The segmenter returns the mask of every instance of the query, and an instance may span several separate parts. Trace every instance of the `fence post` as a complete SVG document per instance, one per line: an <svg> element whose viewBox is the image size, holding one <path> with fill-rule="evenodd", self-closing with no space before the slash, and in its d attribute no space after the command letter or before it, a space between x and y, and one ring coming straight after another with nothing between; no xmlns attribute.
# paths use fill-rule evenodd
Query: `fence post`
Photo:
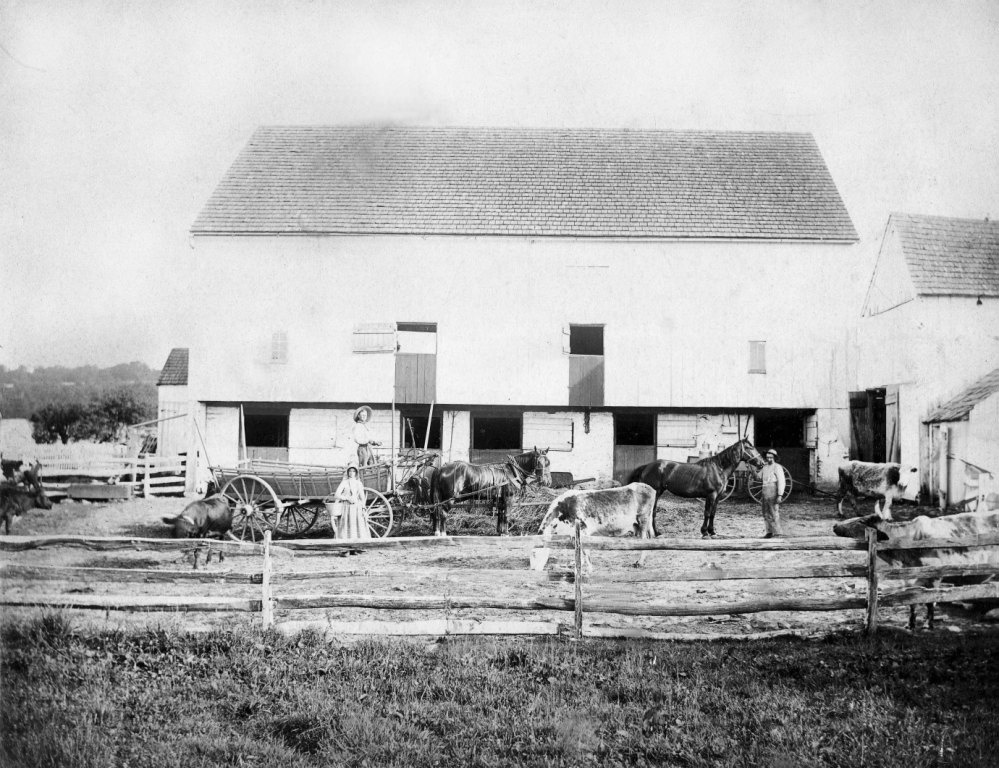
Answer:
<svg viewBox="0 0 999 768"><path fill-rule="evenodd" d="M271 588L271 555L270 551L271 545L271 530L264 531L263 546L262 593L262 623L265 630L270 629L273 625L273 606Z"/></svg>
<svg viewBox="0 0 999 768"><path fill-rule="evenodd" d="M866 622L865 630L867 635L874 635L877 630L878 593L878 578L877 567L878 563L877 552L877 530L868 527L867 532L868 555L867 572L868 588Z"/></svg>
<svg viewBox="0 0 999 768"><path fill-rule="evenodd" d="M574 584L575 588L574 611L574 639L582 639L583 616L582 593L582 581L583 577L582 570L581 527L580 521L576 519L575 524L574 555Z"/></svg>
<svg viewBox="0 0 999 768"><path fill-rule="evenodd" d="M150 496L149 460L148 456L144 456L142 461L143 465L143 498L149 498Z"/></svg>

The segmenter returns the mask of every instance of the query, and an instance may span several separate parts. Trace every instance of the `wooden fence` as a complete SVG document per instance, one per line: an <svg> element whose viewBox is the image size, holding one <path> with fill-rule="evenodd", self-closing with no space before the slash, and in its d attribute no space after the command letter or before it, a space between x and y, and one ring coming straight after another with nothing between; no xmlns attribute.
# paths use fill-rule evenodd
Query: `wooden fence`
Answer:
<svg viewBox="0 0 999 768"><path fill-rule="evenodd" d="M187 461L186 455L159 456L109 457L79 461L72 459L51 460L42 466L43 485L50 496L59 497L71 493L71 486L78 487L82 481L95 486L108 485L128 489L127 495L140 495L146 498L154 496L182 494L185 490ZM103 498L96 487L94 498Z"/></svg>
<svg viewBox="0 0 999 768"><path fill-rule="evenodd" d="M889 569L875 557L878 551L919 548L996 546L999 533L971 538L878 543L872 532L867 542L835 537L808 537L773 539L616 539L569 537L403 537L360 542L345 540L291 540L272 543L269 533L262 544L221 541L76 536L0 537L0 551L11 552L70 546L99 551L150 551L187 553L194 567L177 570L64 567L5 563L0 570L3 580L135 583L192 582L260 587L253 597L37 595L0 598L0 605L11 607L47 607L117 611L237 611L261 613L264 628L274 627L274 611L359 608L373 610L448 612L459 608L573 613L573 621L494 621L450 618L415 621L327 621L322 624L331 633L397 635L525 634L682 639L675 635L628 628L584 627L585 614L610 614L658 617L756 613L766 611L818 611L865 610L867 632L877 631L878 607L999 597L999 583L927 588L912 586L882 592L882 581L999 574L996 565L963 565ZM426 595L340 592L314 595L297 594L303 581L320 579L353 580L360 584L415 582L440 572L441 568L407 568L404 572L346 568L306 572L274 571L275 561L286 565L300 555L357 553L365 550L452 549L462 552L471 547L509 548L511 541L536 547L533 565L543 567L549 549L573 549L573 567L560 570L516 570L457 569L459 584L469 584L463 579L497 579L514 573L531 584L560 583L573 585L574 597L535 596L521 599L500 596ZM866 562L785 567L713 567L688 570L667 577L640 569L613 578L583 571L583 546L590 551L621 551L802 552L840 550L866 550ZM667 602L640 604L625 594L601 598L600 588L609 584L620 590L640 583L780 579L826 579L865 578L868 586L865 595L828 598L765 597L729 602ZM214 555L259 557L262 567L250 571L206 570L198 564ZM749 635L696 635L702 639L743 639L780 633ZM278 627L291 631L303 623L285 622Z"/></svg>

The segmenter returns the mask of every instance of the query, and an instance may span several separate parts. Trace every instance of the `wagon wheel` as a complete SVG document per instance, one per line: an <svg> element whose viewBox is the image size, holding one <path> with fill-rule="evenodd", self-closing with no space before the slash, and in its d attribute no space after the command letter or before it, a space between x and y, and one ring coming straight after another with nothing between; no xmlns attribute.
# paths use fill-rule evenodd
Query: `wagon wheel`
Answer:
<svg viewBox="0 0 999 768"><path fill-rule="evenodd" d="M393 513L391 505L387 498L379 491L369 488L365 488L366 498L365 511L372 538L386 538L393 525Z"/></svg>
<svg viewBox="0 0 999 768"><path fill-rule="evenodd" d="M736 487L738 479L734 472L728 476L726 486L722 489L717 498L718 502L727 500L733 493Z"/></svg>
<svg viewBox="0 0 999 768"><path fill-rule="evenodd" d="M321 502L305 500L298 502L290 502L286 504L276 526L276 531L285 537L297 538L312 528L317 521L323 508Z"/></svg>
<svg viewBox="0 0 999 768"><path fill-rule="evenodd" d="M255 541L263 540L264 531L276 529L280 520L283 506L271 487L262 479L253 475L241 475L232 479L224 485L220 492L233 510L232 533L240 539Z"/></svg>
<svg viewBox="0 0 999 768"><path fill-rule="evenodd" d="M759 502L761 498L761 494L762 484L758 474L754 473L748 478L747 489L754 501ZM793 485L793 481L787 468L782 467L785 478L785 489L778 502L783 502L788 498L792 491Z"/></svg>

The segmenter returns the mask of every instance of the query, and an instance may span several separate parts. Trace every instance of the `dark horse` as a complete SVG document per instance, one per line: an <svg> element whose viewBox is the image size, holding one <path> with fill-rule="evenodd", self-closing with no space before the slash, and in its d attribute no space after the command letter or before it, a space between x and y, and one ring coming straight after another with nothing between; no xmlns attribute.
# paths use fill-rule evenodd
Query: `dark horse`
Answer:
<svg viewBox="0 0 999 768"><path fill-rule="evenodd" d="M685 463L659 460L638 467L630 475L627 482L644 482L656 490L656 501L666 490L677 496L688 498L705 498L704 516L701 531L703 537L715 536L714 521L719 495L726 487L729 477L741 461L747 461L756 469L761 469L765 462L750 441L744 438L713 456L691 463ZM653 521L653 531L659 534Z"/></svg>
<svg viewBox="0 0 999 768"><path fill-rule="evenodd" d="M540 451L536 446L533 450L509 457L507 462L484 465L475 465L461 461L447 463L434 470L430 480L434 536L446 536L446 515L455 503L471 499L491 501L497 512L497 534L502 535L508 534L507 506L509 498L523 489L526 484L535 481L545 486L551 486L550 462L547 456L548 450Z"/></svg>
<svg viewBox="0 0 999 768"><path fill-rule="evenodd" d="M53 505L45 493L40 476L41 465L37 463L32 467L23 471L20 483L12 482L4 482L0 487L0 517L5 525L5 534L10 534L11 521L15 517L25 513L32 508L51 509Z"/></svg>

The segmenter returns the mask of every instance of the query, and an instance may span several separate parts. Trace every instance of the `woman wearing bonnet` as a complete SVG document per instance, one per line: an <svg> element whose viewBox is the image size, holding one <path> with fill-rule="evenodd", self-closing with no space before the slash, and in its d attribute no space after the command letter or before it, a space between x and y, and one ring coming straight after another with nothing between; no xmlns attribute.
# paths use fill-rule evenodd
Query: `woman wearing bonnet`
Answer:
<svg viewBox="0 0 999 768"><path fill-rule="evenodd" d="M358 472L358 467L352 461L348 466L345 474L334 494L335 511L339 513L333 521L337 538L352 539L372 539L365 510L366 494Z"/></svg>

